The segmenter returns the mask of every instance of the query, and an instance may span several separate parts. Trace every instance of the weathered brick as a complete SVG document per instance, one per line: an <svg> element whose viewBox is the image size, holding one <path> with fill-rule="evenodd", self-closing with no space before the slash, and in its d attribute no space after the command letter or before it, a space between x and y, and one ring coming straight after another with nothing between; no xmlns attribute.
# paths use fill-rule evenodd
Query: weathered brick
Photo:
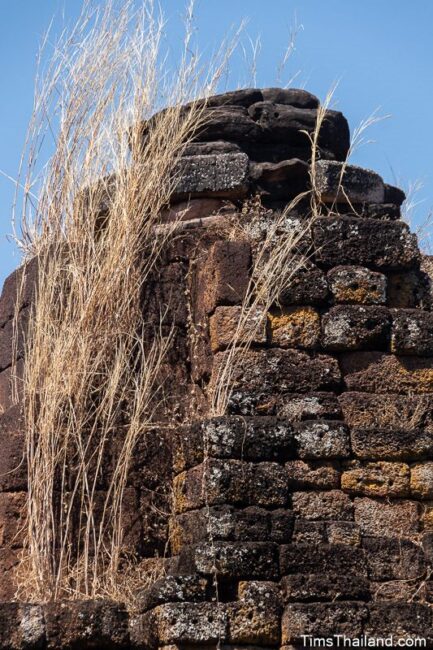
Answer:
<svg viewBox="0 0 433 650"><path fill-rule="evenodd" d="M271 414L277 408L280 398L288 393L298 392L303 393L312 391L331 390L339 386L340 380L340 373L336 359L326 355L309 356L306 352L294 350L271 349L269 350L251 350L247 352L240 352L237 360L230 359L233 369L231 378L232 388L229 401L229 412L247 415L256 413ZM211 391L215 390L228 359L227 353L221 352L216 354L210 386Z"/></svg>
<svg viewBox="0 0 433 650"><path fill-rule="evenodd" d="M308 520L353 520L353 508L352 503L348 496L339 490L331 490L322 492L295 492L292 496L292 509L296 515Z"/></svg>
<svg viewBox="0 0 433 650"><path fill-rule="evenodd" d="M280 570L282 575L295 574L323 574L330 573L362 575L366 575L366 568L363 550L356 547L340 544L319 544L315 545L296 543L280 546Z"/></svg>
<svg viewBox="0 0 433 650"><path fill-rule="evenodd" d="M246 312L241 306L222 306L216 308L214 313L210 319L210 337L212 349L215 352L223 349L233 344L241 344L266 343L267 339L266 326L266 314L258 308L250 309Z"/></svg>
<svg viewBox="0 0 433 650"><path fill-rule="evenodd" d="M348 429L344 423L337 421L316 421L305 421L294 424L294 433L297 444L297 451L300 458L305 459L326 459L345 458L349 456L350 452L350 442Z"/></svg>
<svg viewBox="0 0 433 650"><path fill-rule="evenodd" d="M393 321L392 328L391 349L394 353L404 355L433 356L433 314L429 312L424 312L420 310L408 310L392 310L392 317Z"/></svg>
<svg viewBox="0 0 433 650"><path fill-rule="evenodd" d="M377 393L407 393L420 394L433 392L433 357L406 357L391 355L379 352L353 352L341 356L340 366L346 386L351 391L361 391Z"/></svg>
<svg viewBox="0 0 433 650"><path fill-rule="evenodd" d="M317 311L311 307L294 307L271 311L268 315L269 325L271 340L273 344L280 347L314 349L318 348L320 337L320 317Z"/></svg>
<svg viewBox="0 0 433 650"><path fill-rule="evenodd" d="M334 299L338 303L356 303L366 305L383 305L386 301L386 293L387 281L385 275L360 266L337 266L330 270L327 275L329 287Z"/></svg>
<svg viewBox="0 0 433 650"><path fill-rule="evenodd" d="M356 166L329 160L321 160L317 162L316 171L315 186L321 201L331 203L335 201L353 203L383 203L385 198L385 187L382 179L376 172Z"/></svg>
<svg viewBox="0 0 433 650"><path fill-rule="evenodd" d="M362 537L362 547L364 551L367 564L369 578L375 581L398 580L409 580L422 579L425 573L426 565L423 551L418 545L407 539L371 537Z"/></svg>
<svg viewBox="0 0 433 650"><path fill-rule="evenodd" d="M301 490L316 489L321 490L338 488L340 484L340 472L335 463L311 461L294 460L286 463L286 468L289 481L289 490Z"/></svg>
<svg viewBox="0 0 433 650"><path fill-rule="evenodd" d="M403 497L408 496L409 492L410 474L409 466L404 463L395 463L383 461L362 464L354 463L342 472L341 483L342 489L350 494L381 497Z"/></svg>
<svg viewBox="0 0 433 650"><path fill-rule="evenodd" d="M326 350L335 351L358 350L388 350L390 339L391 320L389 312L385 307L376 306L348 305L337 305L322 317L323 334L322 339L323 346Z"/></svg>
<svg viewBox="0 0 433 650"><path fill-rule="evenodd" d="M382 536L388 537L399 536L405 537L415 535L419 529L420 509L418 503L411 501L382 502L374 500L370 498L355 498L354 505L355 522L359 525L363 535Z"/></svg>
<svg viewBox="0 0 433 650"><path fill-rule="evenodd" d="M420 256L415 235L410 233L407 226L401 222L389 222L353 217L322 217L315 220L313 227L313 236L316 249L316 260L330 267L338 265L358 265L382 269L397 270L413 267L418 261Z"/></svg>

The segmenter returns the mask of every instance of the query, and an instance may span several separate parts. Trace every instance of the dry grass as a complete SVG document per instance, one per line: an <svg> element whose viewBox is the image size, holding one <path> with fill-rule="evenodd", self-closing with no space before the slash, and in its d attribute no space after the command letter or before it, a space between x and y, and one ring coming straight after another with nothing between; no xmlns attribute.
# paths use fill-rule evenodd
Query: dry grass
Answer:
<svg viewBox="0 0 433 650"><path fill-rule="evenodd" d="M122 572L129 561L124 544L124 499L128 468L137 440L155 425L155 412L161 399L160 372L171 343L172 331L163 314L157 314L157 323L146 322L140 307L140 296L177 224L156 231L161 213L176 185L174 170L179 157L204 119L203 104L193 103L189 111L180 110L186 100L211 93L224 69L234 44L226 42L206 71L190 52L192 3L188 10L183 56L175 71L170 74L161 44L164 23L151 0L145 0L137 13L132 10L132 3L106 3L101 11L94 11L87 3L72 33L61 37L38 84L19 185L22 201L20 242L27 255L39 255L38 290L28 336L24 382L24 392L28 474L27 524L25 546L19 572L18 598L30 601L44 601L61 597L84 598L111 596L122 600ZM163 105L171 107L149 123L143 149L140 123ZM50 159L42 166L40 155L46 137L52 138ZM121 431L121 444L114 448L111 441Z"/></svg>

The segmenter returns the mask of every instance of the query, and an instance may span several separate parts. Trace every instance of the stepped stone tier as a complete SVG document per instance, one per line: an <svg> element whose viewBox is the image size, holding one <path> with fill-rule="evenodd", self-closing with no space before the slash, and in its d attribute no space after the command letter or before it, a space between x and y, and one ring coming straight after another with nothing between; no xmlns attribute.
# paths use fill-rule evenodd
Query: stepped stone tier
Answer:
<svg viewBox="0 0 433 650"><path fill-rule="evenodd" d="M286 650L307 647L306 636L424 637L433 648L433 322L431 282L415 236L399 216L404 194L371 171L348 165L340 185L341 167L349 149L349 128L341 112L328 111L321 131L315 183L321 199L321 212L298 244L307 259L282 290L277 304L266 314L251 314L263 322L234 377L234 387L225 413L213 418L209 411L215 377L236 331L260 234L227 238L224 222L248 219L248 206L260 195L265 230L293 196L310 188L311 145L306 133L314 131L319 101L304 90L248 89L211 97L205 109L208 119L178 165L176 191L162 218L182 220L142 303L150 320L162 312L175 327L176 345L167 363L166 393L177 405L179 424L140 440L131 466L124 507L125 542L158 577L149 587L139 590L137 610L129 614L122 604L106 601L53 602L45 605L14 602L14 573L22 543L20 524L27 486L23 457L24 439L19 405L11 394L11 376L22 373L22 339L33 300L36 259L7 278L0 300L0 640L0 648L132 648L169 650L262 648ZM26 275L19 311L17 358L13 358L11 342L17 287ZM287 216L287 229L300 227L309 213L308 199Z"/></svg>

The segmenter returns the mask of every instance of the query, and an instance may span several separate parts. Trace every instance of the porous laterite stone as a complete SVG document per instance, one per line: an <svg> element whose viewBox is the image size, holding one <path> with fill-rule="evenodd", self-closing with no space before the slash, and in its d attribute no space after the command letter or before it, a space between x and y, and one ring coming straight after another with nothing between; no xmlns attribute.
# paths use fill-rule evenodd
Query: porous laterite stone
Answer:
<svg viewBox="0 0 433 650"><path fill-rule="evenodd" d="M268 314L268 318L272 344L280 347L314 349L318 348L320 337L320 317L317 311L311 307L294 307L281 310L274 310Z"/></svg>
<svg viewBox="0 0 433 650"><path fill-rule="evenodd" d="M360 465L353 463L352 467L349 466L342 474L341 479L341 486L344 491L351 494L380 497L407 497L409 494L410 472L408 464L402 463L395 463L383 461L378 461Z"/></svg>
<svg viewBox="0 0 433 650"><path fill-rule="evenodd" d="M210 319L210 339L213 352L223 349L234 344L263 344L267 342L266 323L266 315L261 309L248 309L246 310L239 306L217 307Z"/></svg>
<svg viewBox="0 0 433 650"><path fill-rule="evenodd" d="M370 498L355 498L354 503L354 511L355 521L360 527L361 533L364 535L391 537L395 536L408 537L416 534L420 528L420 519L421 511L420 506L417 502L406 500L397 501L393 502L389 501L377 501Z"/></svg>
<svg viewBox="0 0 433 650"><path fill-rule="evenodd" d="M337 266L330 270L327 275L329 287L334 299L338 303L351 303L367 305L382 305L386 303L386 295L387 280L384 274L372 271L368 268L355 266Z"/></svg>
<svg viewBox="0 0 433 650"><path fill-rule="evenodd" d="M323 347L329 351L364 350L387 350L389 346L391 325L391 319L388 311L385 307L371 306L338 305L323 316Z"/></svg>

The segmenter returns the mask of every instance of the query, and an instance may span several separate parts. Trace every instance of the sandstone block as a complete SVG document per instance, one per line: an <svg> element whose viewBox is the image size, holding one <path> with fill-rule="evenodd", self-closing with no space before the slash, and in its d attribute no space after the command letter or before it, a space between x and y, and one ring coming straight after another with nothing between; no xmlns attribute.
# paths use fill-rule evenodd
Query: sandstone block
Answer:
<svg viewBox="0 0 433 650"><path fill-rule="evenodd" d="M357 266L337 266L330 270L327 275L329 287L335 301L339 303L355 303L365 305L383 305L386 301L386 296L387 280L384 274L372 271L368 268Z"/></svg>
<svg viewBox="0 0 433 650"><path fill-rule="evenodd" d="M212 545L207 542L196 547L194 551L194 564L197 571L205 575L214 575L215 569L220 579L267 580L275 580L278 576L278 566L274 545L267 542L239 542L235 543L225 542L217 542Z"/></svg>
<svg viewBox="0 0 433 650"><path fill-rule="evenodd" d="M411 466L410 473L410 489L412 494L415 498L426 499L433 499L433 462L427 461L422 463L418 463Z"/></svg>
<svg viewBox="0 0 433 650"><path fill-rule="evenodd" d="M379 497L403 497L408 496L409 492L410 473L409 466L404 463L399 463L382 461L378 461L352 467L349 466L342 474L341 481L341 486L344 491L351 494Z"/></svg>
<svg viewBox="0 0 433 650"><path fill-rule="evenodd" d="M304 635L316 637L331 637L338 634L345 635L351 638L361 636L368 614L367 608L364 604L350 602L332 603L316 603L289 604L285 608L282 619L282 644L297 643L302 644Z"/></svg>
<svg viewBox="0 0 433 650"><path fill-rule="evenodd" d="M20 313L17 320L13 319L6 322L0 330L0 372L11 366L13 361L22 358L25 347L25 339L30 317L30 308L25 308Z"/></svg>
<svg viewBox="0 0 433 650"><path fill-rule="evenodd" d="M323 217L317 219L313 225L313 236L316 249L316 260L327 266L350 265L370 266L379 269L396 270L410 268L418 261L420 256L416 241L416 236L410 233L406 225L400 222L379 222L375 220L352 217Z"/></svg>
<svg viewBox="0 0 433 650"><path fill-rule="evenodd" d="M379 350L388 348L390 339L391 319L388 311L385 307L372 306L338 305L325 314L322 319L323 331L323 336L322 340L324 348L331 351L337 351L371 349Z"/></svg>
<svg viewBox="0 0 433 650"><path fill-rule="evenodd" d="M362 537L362 547L364 551L368 569L368 574L370 579L376 581L399 580L410 580L421 579L424 575L426 568L425 558L422 549L416 544L407 539L368 537Z"/></svg>
<svg viewBox="0 0 433 650"><path fill-rule="evenodd" d="M341 356L340 361L340 366L346 386L351 391L358 391L378 393L403 393L421 394L433 392L433 359L429 357L405 357L390 355L379 352L354 352Z"/></svg>
<svg viewBox="0 0 433 650"><path fill-rule="evenodd" d="M295 492L292 496L292 508L296 516L309 520L353 520L353 508L352 503L347 495L338 490L331 490L320 492Z"/></svg>
<svg viewBox="0 0 433 650"><path fill-rule="evenodd" d="M433 314L429 312L425 312L418 310L394 310L392 314L393 321L392 326L391 349L394 353L404 355L433 356Z"/></svg>
<svg viewBox="0 0 433 650"><path fill-rule="evenodd" d="M27 472L25 454L25 441L22 416L21 410L19 406L13 406L4 413L0 415L0 492L15 491L22 491L27 489Z"/></svg>
<svg viewBox="0 0 433 650"><path fill-rule="evenodd" d="M321 160L317 162L316 170L315 186L321 201L327 203L331 203L335 201L353 203L383 203L385 198L385 190L383 181L381 177L373 171L353 165L342 164L335 161L325 160Z"/></svg>
<svg viewBox="0 0 433 650"><path fill-rule="evenodd" d="M319 345L320 333L320 317L317 311L311 307L293 307L271 312L268 315L270 334L271 332L271 340L273 344L280 347L312 349L316 349Z"/></svg>
<svg viewBox="0 0 433 650"><path fill-rule="evenodd" d="M418 503L411 501L382 502L374 500L370 498L355 498L354 505L354 509L355 521L360 527L362 535L393 537L397 536L406 537L416 534L419 530L420 508Z"/></svg>
<svg viewBox="0 0 433 650"><path fill-rule="evenodd" d="M185 221L191 221L197 219L205 219L210 216L215 215L222 215L227 213L236 211L235 205L228 200L211 198L203 198L199 199L193 199L189 201L182 201L172 205L168 208L164 209L161 214L161 221L165 223Z"/></svg>
<svg viewBox="0 0 433 650"><path fill-rule="evenodd" d="M328 293L328 286L325 274L320 268L307 259L303 264L292 273L289 280L279 296L279 302L284 305L314 305L321 304L326 300Z"/></svg>
<svg viewBox="0 0 433 650"><path fill-rule="evenodd" d="M15 401L22 399L23 385L23 378L24 364L22 359L19 359L14 365L9 367L2 372L0 372L0 415L12 407Z"/></svg>
<svg viewBox="0 0 433 650"><path fill-rule="evenodd" d="M433 443L431 433L421 430L416 429L399 431L400 430L380 429L361 429L353 428L351 435L352 447L355 455L362 459L375 459L380 460L384 458L395 461L402 460L416 460L430 455L433 451Z"/></svg>
<svg viewBox="0 0 433 650"><path fill-rule="evenodd" d="M304 574L300 573L292 575L284 576L281 581L283 596L285 602L308 601L323 601L368 600L370 595L369 582L365 577L357 575L327 572L326 574Z"/></svg>
<svg viewBox="0 0 433 650"><path fill-rule="evenodd" d="M243 241L218 241L213 244L199 272L198 287L198 294L196 299L198 311L212 312L218 305L236 305L241 303L246 293L249 282L249 271L251 252L249 244Z"/></svg>
<svg viewBox="0 0 433 650"><path fill-rule="evenodd" d="M280 547L280 570L282 575L295 574L325 574L329 573L344 574L366 575L366 569L364 553L360 548L339 544L334 545L330 544L319 544L311 546L310 544L293 543L288 545L284 545Z"/></svg>
<svg viewBox="0 0 433 650"><path fill-rule="evenodd" d="M249 160L247 155L243 153L229 153L205 156L193 156L181 158L177 164L174 174L177 181L172 201L180 200L186 197L193 198L204 196L219 197L233 199L243 198L246 194L248 187Z"/></svg>
<svg viewBox="0 0 433 650"><path fill-rule="evenodd" d="M262 310L258 309L249 310L246 315L241 306L222 306L217 307L209 322L210 328L210 339L213 352L223 349L231 345L261 343L266 343L267 339L266 324L266 315Z"/></svg>
<svg viewBox="0 0 433 650"><path fill-rule="evenodd" d="M17 548L22 548L25 519L26 492L4 492L0 494L0 547Z"/></svg>
<svg viewBox="0 0 433 650"><path fill-rule="evenodd" d="M337 421L314 420L312 421L305 421L294 424L294 433L297 444L297 450L298 454L301 459L331 459L348 457L350 453L350 445L348 429L344 423Z"/></svg>
<svg viewBox="0 0 433 650"><path fill-rule="evenodd" d="M296 460L285 463L289 481L289 490L293 490L297 491L302 490L316 489L320 490L329 489L337 489L340 484L340 473L338 468L335 463L327 462L322 462Z"/></svg>
<svg viewBox="0 0 433 650"><path fill-rule="evenodd" d="M272 349L268 350L251 350L239 356L240 362L235 362L232 375L232 389L229 401L229 412L247 415L256 413L271 414L278 406L280 398L287 393L331 390L337 387L340 381L340 374L337 361L332 357L325 355L310 356L305 352L293 350ZM210 386L211 391L215 389L227 360L226 353L222 352L216 355Z"/></svg>
<svg viewBox="0 0 433 650"><path fill-rule="evenodd" d="M38 258L34 257L27 263L15 271L7 277L4 283L0 298L0 328L3 328L6 322L12 319L16 311L16 307L20 311L30 305L33 299L36 288L38 275ZM18 299L18 305L16 304Z"/></svg>

